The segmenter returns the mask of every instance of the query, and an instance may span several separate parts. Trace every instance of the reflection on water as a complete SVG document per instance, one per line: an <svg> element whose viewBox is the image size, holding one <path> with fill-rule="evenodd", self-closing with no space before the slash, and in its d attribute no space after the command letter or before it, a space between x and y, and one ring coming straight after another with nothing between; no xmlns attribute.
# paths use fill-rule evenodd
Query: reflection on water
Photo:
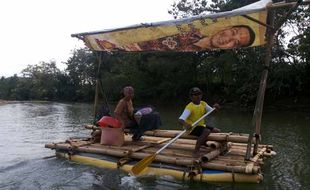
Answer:
<svg viewBox="0 0 310 190"><path fill-rule="evenodd" d="M262 126L263 144L273 144L278 156L266 161L264 168L264 181L260 184L215 184L185 183L175 180L170 176L149 176L136 178L120 171L103 169L82 165L53 157L54 152L43 147L45 143L63 141L69 137L76 136L82 137L88 135L89 131L83 128L81 124L92 123L92 105L88 104L35 103L34 102L0 105L0 123L1 130L0 139L0 189L254 189L310 189L310 184L308 178L310 174L309 162L310 158L310 152L308 148L310 144L310 115L306 112L273 111L264 113ZM210 126L215 126L226 132L235 132L248 133L253 131L251 124L252 113L225 109L208 117L207 122ZM161 115L165 129L178 129L177 118L182 111L183 107L177 108L157 108Z"/></svg>

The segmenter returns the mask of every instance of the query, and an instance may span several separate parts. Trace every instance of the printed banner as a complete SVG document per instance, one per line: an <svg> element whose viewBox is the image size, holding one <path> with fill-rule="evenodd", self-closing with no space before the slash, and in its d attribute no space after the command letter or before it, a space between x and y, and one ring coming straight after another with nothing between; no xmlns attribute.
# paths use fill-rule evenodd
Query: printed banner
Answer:
<svg viewBox="0 0 310 190"><path fill-rule="evenodd" d="M212 14L201 17L195 17L187 19L175 20L150 24L144 24L123 28L98 32L85 33L72 35L83 39L86 45L91 49L97 51L106 51L110 52L117 51L137 52L144 51L175 51L184 52L203 51L215 49L228 49L258 46L265 44L265 39L266 27L252 20L256 20L262 23L266 23L267 11L260 7L259 11L251 9L254 4L228 12ZM263 8L270 1L263 0ZM251 20L245 17L244 15L251 17Z"/></svg>

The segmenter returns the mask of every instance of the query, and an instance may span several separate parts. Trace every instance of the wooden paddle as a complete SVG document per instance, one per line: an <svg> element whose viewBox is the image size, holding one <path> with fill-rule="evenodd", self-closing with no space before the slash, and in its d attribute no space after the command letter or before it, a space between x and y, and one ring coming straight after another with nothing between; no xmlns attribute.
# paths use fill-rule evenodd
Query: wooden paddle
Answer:
<svg viewBox="0 0 310 190"><path fill-rule="evenodd" d="M137 175L143 170L151 163L154 161L156 156L163 150L176 141L179 137L183 135L187 130L185 130L180 133L174 138L171 140L164 146L158 150L158 151L151 155L146 157L145 158L141 160L136 164L132 167L131 172L132 174ZM207 116L216 109L214 108L213 107L210 111L205 114L195 122L190 126L194 126Z"/></svg>

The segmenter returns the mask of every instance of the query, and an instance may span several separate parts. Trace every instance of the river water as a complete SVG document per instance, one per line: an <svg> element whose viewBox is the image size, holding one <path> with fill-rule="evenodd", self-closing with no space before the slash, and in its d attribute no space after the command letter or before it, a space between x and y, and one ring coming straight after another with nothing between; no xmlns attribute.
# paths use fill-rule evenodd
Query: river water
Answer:
<svg viewBox="0 0 310 190"><path fill-rule="evenodd" d="M310 113L305 111L266 111L263 116L262 128L263 144L273 144L278 156L267 160L263 166L264 176L264 181L259 184L207 183L177 181L168 176L133 177L121 171L98 168L75 163L54 157L54 151L44 148L44 144L65 140L69 137L85 137L89 135L90 131L83 128L83 124L92 123L92 105L85 104L42 103L26 102L0 105L0 189L27 189L31 190L40 189L164 189L242 189L246 190L277 189L310 189L310 148L310 131L309 127L310 121ZM213 114L207 120L208 124L218 127L224 132L237 132L248 133L252 131L251 122L252 112L231 110L223 108L219 113ZM163 129L177 129L176 119L182 110L182 105L177 108L158 108L163 122Z"/></svg>

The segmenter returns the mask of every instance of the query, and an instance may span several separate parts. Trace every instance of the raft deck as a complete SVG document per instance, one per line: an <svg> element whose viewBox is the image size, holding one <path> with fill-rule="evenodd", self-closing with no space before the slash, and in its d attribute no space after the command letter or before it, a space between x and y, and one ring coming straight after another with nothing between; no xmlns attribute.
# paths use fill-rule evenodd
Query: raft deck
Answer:
<svg viewBox="0 0 310 190"><path fill-rule="evenodd" d="M262 170L263 160L268 157L275 155L272 145L259 144L258 154L248 160L245 160L246 149L249 136L248 134L231 133L211 133L209 137L206 145L201 147L199 157L193 157L192 153L194 149L196 141L195 137L188 135L184 135L156 156L154 163L142 172L141 175L147 174L170 175L183 179L190 179L209 182L211 181L222 182L252 182L257 183L263 180L262 175ZM76 161L97 166L112 168L120 168L129 173L132 166L140 160L154 153L171 139L181 132L177 130L155 130L146 132L142 141L131 141L131 134L125 134L125 143L121 146L111 146L93 142L93 138L79 139L69 139L64 142L51 143L45 145L46 148L55 149L57 155ZM108 156L114 158L112 162L102 156ZM88 126L87 128L98 129L93 126ZM82 153L90 153L85 156Z"/></svg>

